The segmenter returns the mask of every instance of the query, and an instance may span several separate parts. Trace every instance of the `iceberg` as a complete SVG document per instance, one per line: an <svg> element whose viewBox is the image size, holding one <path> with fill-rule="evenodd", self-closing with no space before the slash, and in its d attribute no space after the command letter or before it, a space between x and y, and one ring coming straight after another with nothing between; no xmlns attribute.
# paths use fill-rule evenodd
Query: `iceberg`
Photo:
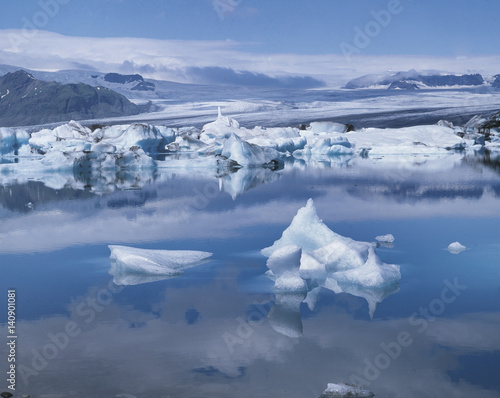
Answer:
<svg viewBox="0 0 500 398"><path fill-rule="evenodd" d="M148 153L152 153L164 151L165 144L175 140L175 131L171 129L144 124L120 125L102 127L94 130L84 126L77 122L71 121L52 130L48 129L43 129L32 134L28 144L42 154L52 151L70 152L91 151L96 150L110 152L121 152L129 150L133 147L139 147Z"/></svg>
<svg viewBox="0 0 500 398"><path fill-rule="evenodd" d="M348 126L344 124L328 121L323 122L311 122L308 130L316 134L335 134L344 133L348 130Z"/></svg>
<svg viewBox="0 0 500 398"><path fill-rule="evenodd" d="M398 282L401 278L399 266L382 262L376 253L377 243L361 242L339 235L332 231L318 218L313 200L309 199L305 207L299 209L288 228L282 233L282 237L271 246L261 250L262 255L269 257L267 263L275 280L275 291L304 291L309 292L318 287L323 287L337 293L347 293L364 298L367 302L371 318L377 306L383 299L399 290ZM307 296L307 304L309 308L314 308L317 293Z"/></svg>
<svg viewBox="0 0 500 398"><path fill-rule="evenodd" d="M457 241L452 243L447 247L448 251L453 254L458 254L467 249L465 246L464 246Z"/></svg>
<svg viewBox="0 0 500 398"><path fill-rule="evenodd" d="M277 250L268 258L267 265L275 278L275 291L307 291L307 283L300 277L299 270L302 252L302 249L296 245L288 245Z"/></svg>
<svg viewBox="0 0 500 398"><path fill-rule="evenodd" d="M369 155L402 155L425 154L445 154L452 150L460 150L466 148L466 141L454 133L454 129L445 126L431 125L425 126L417 126L394 129L367 128L357 131L346 133L343 135L360 151L368 151Z"/></svg>
<svg viewBox="0 0 500 398"><path fill-rule="evenodd" d="M242 139L236 134L232 133L225 141L220 155L235 162L240 166L261 166L275 168L280 162L282 155L274 149L270 148L264 148L257 145L249 143Z"/></svg>
<svg viewBox="0 0 500 398"><path fill-rule="evenodd" d="M124 246L110 245L109 247L111 251L110 260L111 265L109 273L114 277L113 282L118 285L133 285L165 279L178 276L183 274L183 269L196 266L204 263L213 254L209 252L186 250L159 250L143 249Z"/></svg>
<svg viewBox="0 0 500 398"><path fill-rule="evenodd" d="M387 234L385 235L381 235L376 237L375 240L382 243L393 243L395 240L394 236L391 234Z"/></svg>
<svg viewBox="0 0 500 398"><path fill-rule="evenodd" d="M204 125L201 132L200 139L205 142L208 143L225 138L227 138L232 134L237 133L240 127L238 122L234 119L222 115L220 107L218 109L218 118L213 122Z"/></svg>
<svg viewBox="0 0 500 398"><path fill-rule="evenodd" d="M347 138L343 137L326 137L324 138L319 138L311 144L307 144L303 149L298 149L292 153L295 158L308 160L313 159L318 159L320 160L325 157L338 156L348 156L354 154L354 148Z"/></svg>
<svg viewBox="0 0 500 398"><path fill-rule="evenodd" d="M334 383L328 383L327 387L320 397L321 398L366 398L373 397L376 395L372 392L367 390L351 384L343 383L336 384Z"/></svg>
<svg viewBox="0 0 500 398"><path fill-rule="evenodd" d="M0 156L8 154L14 154L16 150L28 143L30 137L28 133L24 130L20 129L8 128L0 128Z"/></svg>
<svg viewBox="0 0 500 398"><path fill-rule="evenodd" d="M271 246L267 248L262 249L261 252L264 256L268 257L276 250L284 246L294 244L301 246L304 251L312 251L320 248L337 239L341 236L332 231L321 221L317 215L313 200L309 199L305 207L299 209L296 215L293 219L289 227L282 233L282 237Z"/></svg>

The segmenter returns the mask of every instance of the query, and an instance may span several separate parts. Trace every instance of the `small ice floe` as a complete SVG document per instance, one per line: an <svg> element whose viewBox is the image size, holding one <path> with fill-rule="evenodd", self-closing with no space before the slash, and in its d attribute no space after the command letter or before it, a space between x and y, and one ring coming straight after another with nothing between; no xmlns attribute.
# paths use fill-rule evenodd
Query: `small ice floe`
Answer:
<svg viewBox="0 0 500 398"><path fill-rule="evenodd" d="M377 241L377 246L380 247L393 248L394 246L394 241L395 239L393 235L391 234L388 234L384 235L378 236L374 239Z"/></svg>
<svg viewBox="0 0 500 398"><path fill-rule="evenodd" d="M463 251L466 250L466 247L458 242L458 241L451 243L447 248L450 253L454 254L458 254Z"/></svg>
<svg viewBox="0 0 500 398"><path fill-rule="evenodd" d="M110 259L111 267L109 273L114 277L113 282L118 285L134 285L156 281L178 276L183 274L183 269L193 267L206 262L208 258L212 256L212 253L199 251L185 250L158 250L142 249L123 246L109 245L111 252Z"/></svg>
<svg viewBox="0 0 500 398"><path fill-rule="evenodd" d="M378 236L374 239L377 241L383 243L393 243L395 239L393 235L391 234L387 234L385 235Z"/></svg>
<svg viewBox="0 0 500 398"><path fill-rule="evenodd" d="M28 202L28 203L24 205L29 209L34 209L34 204L32 202Z"/></svg>
<svg viewBox="0 0 500 398"><path fill-rule="evenodd" d="M319 398L337 398L346 397L353 398L370 397L374 397L374 393L368 390L363 389L357 386L351 384L343 383L336 384L332 383L328 383L326 389Z"/></svg>

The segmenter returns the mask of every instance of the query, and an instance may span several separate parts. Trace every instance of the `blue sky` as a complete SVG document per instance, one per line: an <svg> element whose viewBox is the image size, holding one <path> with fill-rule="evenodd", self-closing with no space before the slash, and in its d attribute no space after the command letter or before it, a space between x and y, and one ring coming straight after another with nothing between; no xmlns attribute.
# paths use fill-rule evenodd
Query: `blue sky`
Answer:
<svg viewBox="0 0 500 398"><path fill-rule="evenodd" d="M138 37L162 39L206 40L232 40L249 43L245 51L321 54L341 52L340 43L353 41L355 27L363 28L374 19L372 11L387 10L390 0L173 0L150 0L146 1L128 0L71 0L46 24L46 30L72 36L119 37ZM494 54L498 52L500 2L489 0L399 0L401 12L392 15L391 21L362 53L369 54L422 54L433 55ZM39 0L25 0L11 3L1 8L0 29L17 29L23 26L22 17L30 19L40 10ZM232 1L239 2L232 13L221 20L213 5ZM47 3L56 0L40 0Z"/></svg>
<svg viewBox="0 0 500 398"><path fill-rule="evenodd" d="M0 63L16 63L26 67L45 69L67 68L82 65L101 70L105 64L104 54L114 58L107 67L120 71L130 70L158 76L160 72L174 79L172 70L181 71L177 80L182 81L182 68L222 67L276 75L281 71L286 75L307 75L321 78L329 74L345 75L399 69L439 69L455 72L481 72L480 68L488 68L492 74L500 72L498 41L500 37L500 2L489 0L355 0L142 0L22 0L3 7L0 17ZM27 21L36 25L37 32L47 31L64 35L66 39L37 34L22 42L14 52L9 50L14 30L19 36ZM92 40L109 37L155 39L159 42L143 40L142 48L138 41L129 49L130 41L107 41L107 47ZM57 4L56 12L44 12L44 5ZM222 16L216 10L218 4L229 11ZM92 46L101 48L101 56L93 53ZM354 63L350 55L365 57ZM86 38L84 42L71 40L67 38ZM155 62L146 59L150 55Z"/></svg>

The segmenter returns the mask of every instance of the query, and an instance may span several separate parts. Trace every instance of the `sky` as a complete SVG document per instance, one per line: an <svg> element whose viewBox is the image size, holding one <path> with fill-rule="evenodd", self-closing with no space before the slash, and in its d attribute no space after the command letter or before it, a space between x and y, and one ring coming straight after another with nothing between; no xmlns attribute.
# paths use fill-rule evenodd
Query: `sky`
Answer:
<svg viewBox="0 0 500 398"><path fill-rule="evenodd" d="M216 67L275 76L309 76L329 82L341 78L355 77L365 73L379 73L389 70L434 69L460 73L473 72L500 73L498 47L500 2L488 0L356 0L147 0L22 0L3 7L0 17L0 63L46 70L77 68L124 72L130 70L154 77L182 81L197 80L186 68Z"/></svg>

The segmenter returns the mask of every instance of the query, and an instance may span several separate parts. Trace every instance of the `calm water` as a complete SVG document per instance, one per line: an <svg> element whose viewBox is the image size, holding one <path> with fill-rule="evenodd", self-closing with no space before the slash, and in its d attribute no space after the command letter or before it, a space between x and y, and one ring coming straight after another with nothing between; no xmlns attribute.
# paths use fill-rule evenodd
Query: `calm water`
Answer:
<svg viewBox="0 0 500 398"><path fill-rule="evenodd" d="M208 171L159 172L145 181L125 175L97 193L91 183L76 185L70 176L49 176L45 182L31 181L1 186L0 233L0 285L6 307L7 288L17 290L17 394L46 397L318 397L330 382L358 382L382 397L500 397L500 384L500 173L477 159L462 160L457 156L442 160L420 159L416 162L359 159L353 162L318 163L306 169L302 164L287 164L283 171L241 170L228 176ZM299 208L313 197L319 216L333 231L357 240L373 241L375 236L391 233L396 237L394 247L377 249L383 262L401 265L400 287L378 304L371 318L365 298L318 288L306 300L300 295L274 295L272 281L265 277L266 259L258 253L279 238ZM214 252L212 261L186 270L183 276L130 286L115 286L109 272L109 244L155 249L188 249ZM468 248L456 256L445 249L456 240ZM2 349L1 367L7 369L6 351ZM59 179L69 181L63 187L52 182ZM1 323L1 335L6 336L6 323Z"/></svg>

